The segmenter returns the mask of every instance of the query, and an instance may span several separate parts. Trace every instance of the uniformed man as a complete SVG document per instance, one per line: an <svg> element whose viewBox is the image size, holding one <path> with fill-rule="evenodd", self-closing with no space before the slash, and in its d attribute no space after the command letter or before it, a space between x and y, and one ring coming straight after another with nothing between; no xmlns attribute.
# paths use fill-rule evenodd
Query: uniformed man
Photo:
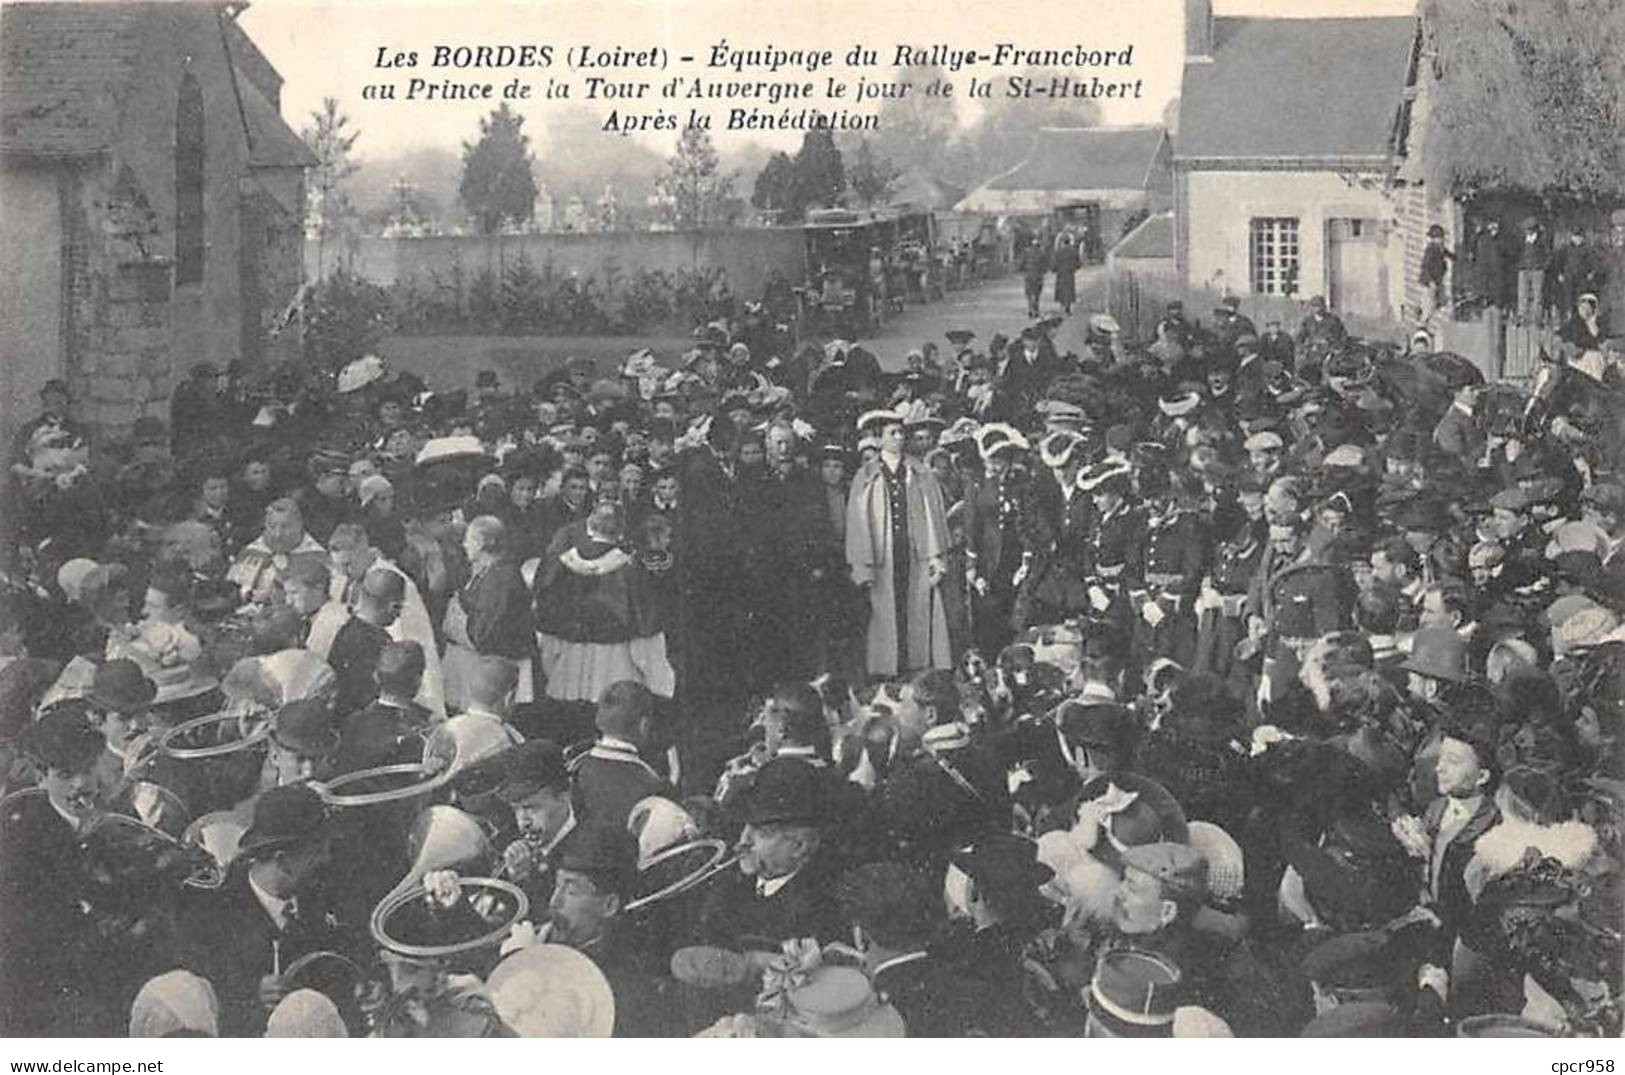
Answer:
<svg viewBox="0 0 1625 1075"><path fill-rule="evenodd" d="M1088 591L1092 618L1126 625L1129 612L1129 592L1141 581L1132 575L1132 567L1141 561L1135 552L1144 532L1144 520L1140 511L1129 500L1133 472L1126 461L1103 462L1081 470L1078 477L1079 489L1091 497L1094 509L1090 540L1093 568Z"/></svg>
<svg viewBox="0 0 1625 1075"><path fill-rule="evenodd" d="M1142 541L1133 547L1135 585L1129 596L1138 614L1133 629L1135 661L1143 668L1157 657L1168 657L1188 667L1195 653L1195 619L1192 603L1197 593L1207 557L1205 527L1198 511L1180 501L1164 468L1155 464L1141 467L1140 484L1145 497L1142 510L1145 527Z"/></svg>
<svg viewBox="0 0 1625 1075"><path fill-rule="evenodd" d="M1268 524L1264 517L1264 488L1255 481L1248 481L1238 490L1237 499L1240 513L1231 530L1214 545L1211 563L1196 602L1198 614L1197 648L1191 671L1210 674L1229 680L1235 667L1234 648L1246 635L1244 614L1248 590L1269 547Z"/></svg>
<svg viewBox="0 0 1625 1075"><path fill-rule="evenodd" d="M1263 559L1248 598L1250 638L1265 642L1264 682L1259 686L1263 703L1280 696L1295 680L1301 655L1319 638L1350 626L1354 600L1354 587L1346 569L1320 559L1304 540L1302 523L1284 520L1270 525L1270 549Z"/></svg>

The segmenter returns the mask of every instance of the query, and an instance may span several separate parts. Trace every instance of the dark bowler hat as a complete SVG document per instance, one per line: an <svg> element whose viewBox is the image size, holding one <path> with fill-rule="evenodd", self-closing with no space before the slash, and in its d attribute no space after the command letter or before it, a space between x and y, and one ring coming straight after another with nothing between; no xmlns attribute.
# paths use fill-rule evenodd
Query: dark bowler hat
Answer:
<svg viewBox="0 0 1625 1075"><path fill-rule="evenodd" d="M141 709L152 703L157 693L157 686L142 670L135 661L121 658L106 662L96 669L88 695L90 700L103 707L118 712Z"/></svg>
<svg viewBox="0 0 1625 1075"><path fill-rule="evenodd" d="M637 876L638 845L636 838L623 826L600 821L590 821L573 828L558 847L557 868L586 874L601 891L626 896L632 892Z"/></svg>
<svg viewBox="0 0 1625 1075"><path fill-rule="evenodd" d="M766 764L758 773L755 781L743 796L743 821L752 825L775 824L816 825L829 819L829 808L824 791L824 780L818 769L793 759L777 759Z"/></svg>
<svg viewBox="0 0 1625 1075"><path fill-rule="evenodd" d="M302 757L323 757L338 748L340 737L325 701L313 698L296 700L283 706L274 719L271 739L279 747Z"/></svg>
<svg viewBox="0 0 1625 1075"><path fill-rule="evenodd" d="M961 329L954 329L946 332L945 337L957 346L963 347L976 335L973 331Z"/></svg>
<svg viewBox="0 0 1625 1075"><path fill-rule="evenodd" d="M81 709L66 708L51 711L24 730L21 743L23 750L47 770L58 770L70 773L81 773L90 768L105 748L105 738Z"/></svg>
<svg viewBox="0 0 1625 1075"><path fill-rule="evenodd" d="M318 834L327 819L325 807L318 792L308 784L300 783L273 788L260 795L254 802L252 823L242 837L238 849L238 857L245 860L286 848Z"/></svg>
<svg viewBox="0 0 1625 1075"><path fill-rule="evenodd" d="M71 394L67 384L64 380L54 378L46 381L39 391L39 395L42 397L48 394L55 393L71 398Z"/></svg>
<svg viewBox="0 0 1625 1075"><path fill-rule="evenodd" d="M1415 634L1410 655L1401 667L1406 671L1429 677L1460 683L1467 680L1467 645L1455 631L1444 627L1422 628Z"/></svg>
<svg viewBox="0 0 1625 1075"><path fill-rule="evenodd" d="M1038 889L1054 877L1053 869L1038 860L1036 841L1023 836L1005 833L993 833L979 839L973 846L952 852L949 861L975 881L979 888L990 893L1002 894L1009 900L1030 900L1038 898Z"/></svg>
<svg viewBox="0 0 1625 1075"><path fill-rule="evenodd" d="M496 789L497 796L510 805L519 803L545 788L563 788L569 785L569 775L560 746L551 740L537 739L498 754L502 770Z"/></svg>

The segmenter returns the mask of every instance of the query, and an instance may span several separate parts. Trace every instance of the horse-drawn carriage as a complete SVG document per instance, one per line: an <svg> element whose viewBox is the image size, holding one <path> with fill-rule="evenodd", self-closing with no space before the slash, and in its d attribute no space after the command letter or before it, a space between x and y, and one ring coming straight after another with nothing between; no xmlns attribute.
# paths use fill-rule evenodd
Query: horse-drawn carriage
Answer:
<svg viewBox="0 0 1625 1075"><path fill-rule="evenodd" d="M940 274L935 258L935 224L931 213L921 210L865 212L843 209L810 210L804 229L808 283L797 290L803 335L856 339L875 334L888 317L901 312L908 301L923 302L941 294Z"/></svg>

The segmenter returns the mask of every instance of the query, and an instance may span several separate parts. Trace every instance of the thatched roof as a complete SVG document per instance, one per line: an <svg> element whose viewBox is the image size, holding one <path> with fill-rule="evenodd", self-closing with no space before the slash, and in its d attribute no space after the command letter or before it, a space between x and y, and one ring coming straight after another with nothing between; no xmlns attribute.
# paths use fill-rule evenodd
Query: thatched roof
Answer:
<svg viewBox="0 0 1625 1075"><path fill-rule="evenodd" d="M1427 81L1427 118L1419 147L1429 182L1460 196L1487 189L1514 189L1552 199L1610 203L1625 200L1625 5L1615 0L1424 0L1425 52L1421 77Z"/></svg>

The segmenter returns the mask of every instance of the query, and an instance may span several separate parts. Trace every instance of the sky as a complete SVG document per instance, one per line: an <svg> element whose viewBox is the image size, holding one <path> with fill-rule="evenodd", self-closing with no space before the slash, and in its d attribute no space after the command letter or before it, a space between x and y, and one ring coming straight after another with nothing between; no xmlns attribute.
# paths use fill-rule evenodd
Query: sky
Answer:
<svg viewBox="0 0 1625 1075"><path fill-rule="evenodd" d="M283 76L282 113L297 130L326 97L332 95L362 134L355 151L363 160L433 145L454 151L477 134L478 119L496 106L494 101L383 101L363 99L368 84L395 83L401 96L410 78L507 83L516 73L540 95L549 77L571 83L571 101L536 99L514 102L536 140L545 144L549 119L562 106L585 106L604 118L615 108L640 113L688 110L687 102L584 100L586 72L565 70L558 55L571 46L665 48L675 64L666 72L602 71L609 80L660 80L676 73L716 76L733 73L703 67L710 48L725 39L729 47L834 50L836 63L857 43L880 51L883 66L868 71L870 81L889 82L905 76L887 64L896 44L986 49L1002 41L1033 49L1079 45L1114 50L1133 45L1130 68L1083 68L1079 74L1143 81L1138 99L1100 101L1105 124L1159 123L1167 102L1177 95L1182 62L1184 0L1022 0L1006 4L985 2L958 13L949 12L950 0L667 0L513 0L480 4L389 0L254 0L240 22ZM555 67L544 71L430 69L435 45L554 45ZM1287 16L1408 14L1415 0L1217 0L1217 14L1270 14ZM713 138L726 153L729 138L794 150L801 132L729 132L714 126ZM379 50L418 53L416 69L379 67ZM664 155L676 142L675 130L634 135ZM961 97L956 105L961 124L971 122L979 106ZM822 91L826 73L782 75L787 81L814 80ZM858 72L839 65L827 73L853 83ZM1001 92L1008 71L983 69ZM873 101L848 107L855 112L877 109ZM676 64L675 56L698 56L696 64ZM960 95L971 71L956 76ZM722 108L753 103L722 102Z"/></svg>

